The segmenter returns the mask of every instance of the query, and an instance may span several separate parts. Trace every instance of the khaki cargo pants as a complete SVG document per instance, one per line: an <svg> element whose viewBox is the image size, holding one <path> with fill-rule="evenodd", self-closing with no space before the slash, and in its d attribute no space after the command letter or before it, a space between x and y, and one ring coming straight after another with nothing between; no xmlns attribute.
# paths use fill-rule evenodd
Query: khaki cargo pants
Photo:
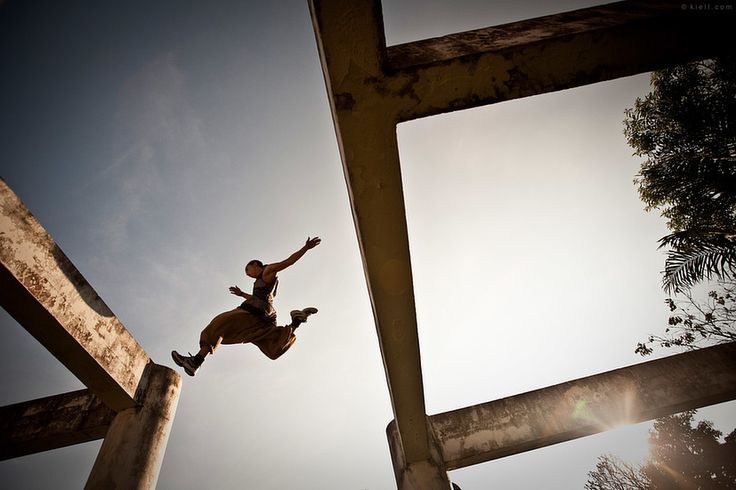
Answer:
<svg viewBox="0 0 736 490"><path fill-rule="evenodd" d="M294 328L290 326L280 327L267 319L239 308L234 309L217 315L201 333L200 340L200 346L208 349L212 354L220 344L254 343L267 357L275 360L286 352L295 341Z"/></svg>

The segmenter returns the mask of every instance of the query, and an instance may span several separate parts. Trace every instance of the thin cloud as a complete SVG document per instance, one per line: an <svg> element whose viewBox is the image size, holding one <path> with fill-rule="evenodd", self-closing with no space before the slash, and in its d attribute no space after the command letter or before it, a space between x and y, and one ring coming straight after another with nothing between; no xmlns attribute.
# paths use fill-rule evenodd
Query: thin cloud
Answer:
<svg viewBox="0 0 736 490"><path fill-rule="evenodd" d="M110 191L110 206L101 218L104 244L113 249L127 246L133 237L131 230L145 216L147 221L155 225L164 214L159 212L178 197L166 194L166 190L176 188L180 197L195 188L202 173L191 170L203 167L208 152L201 121L190 103L185 76L174 52L166 52L153 59L123 82L118 95L116 125L113 141L116 156L95 175L88 185L107 187Z"/></svg>

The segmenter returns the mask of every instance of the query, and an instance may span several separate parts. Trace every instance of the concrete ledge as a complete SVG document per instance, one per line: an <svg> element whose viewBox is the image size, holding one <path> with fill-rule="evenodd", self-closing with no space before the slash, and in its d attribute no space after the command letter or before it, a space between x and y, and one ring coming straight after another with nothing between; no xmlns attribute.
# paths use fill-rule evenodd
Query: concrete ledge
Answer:
<svg viewBox="0 0 736 490"><path fill-rule="evenodd" d="M510 397L429 417L432 431L439 442L444 462L448 470L467 466L605 431L618 426L644 421L690 409L711 405L736 398L736 343L729 343L647 362L568 382Z"/></svg>
<svg viewBox="0 0 736 490"><path fill-rule="evenodd" d="M91 441L103 438L116 414L87 389L10 405L0 408L0 459L3 460Z"/></svg>
<svg viewBox="0 0 736 490"><path fill-rule="evenodd" d="M626 1L599 7L590 8L390 47L386 51L386 71L393 74L381 82L380 92L401 94L398 121L402 121L590 84L645 72L713 56L728 49L731 26L736 18L736 12L682 10L680 2L645 1Z"/></svg>
<svg viewBox="0 0 736 490"><path fill-rule="evenodd" d="M151 359L110 310L37 220L7 185L0 179L0 285L2 306L48 350L111 408L117 411L135 406L136 390L144 369Z"/></svg>
<svg viewBox="0 0 736 490"><path fill-rule="evenodd" d="M605 35L612 29L636 22L647 22L664 17L684 19L686 14L681 8L681 3L648 0L650 1L623 1L504 24L396 45L387 47L386 65L391 71L416 66L447 62L454 59L467 58L489 52L496 52L578 35L587 32L598 32Z"/></svg>

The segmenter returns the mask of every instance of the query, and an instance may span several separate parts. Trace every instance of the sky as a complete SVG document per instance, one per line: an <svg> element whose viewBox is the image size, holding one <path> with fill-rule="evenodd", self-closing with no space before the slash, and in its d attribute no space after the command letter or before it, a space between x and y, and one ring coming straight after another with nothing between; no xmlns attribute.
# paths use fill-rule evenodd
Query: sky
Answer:
<svg viewBox="0 0 736 490"><path fill-rule="evenodd" d="M384 431L392 413L339 154L306 0L252 1L5 1L0 3L0 173L156 363L172 366L170 350L196 352L199 333L212 317L239 304L228 286L252 287L242 270L248 259L283 260L311 235L324 241L281 276L276 306L284 323L291 309L315 305L321 311L299 330L297 343L278 361L270 361L252 345L222 346L193 379L186 376L157 488L376 490L396 488ZM427 410L431 414L477 404L640 362L635 343L664 330L668 313L660 285L664 257L656 241L667 232L661 216L645 212L632 183L640 162L623 138L623 110L650 89L647 73L610 82L409 122L398 126ZM581 489L599 454L612 453L634 462L646 457L648 422L450 472L450 478L464 489ZM389 45L593 5L585 1L523 2L385 0L382 5ZM9 404L83 388L82 384L1 309L0 404ZM98 441L0 462L0 488L82 488L102 442ZM734 402L699 411L725 433L736 427ZM657 350L654 357L675 353Z"/></svg>

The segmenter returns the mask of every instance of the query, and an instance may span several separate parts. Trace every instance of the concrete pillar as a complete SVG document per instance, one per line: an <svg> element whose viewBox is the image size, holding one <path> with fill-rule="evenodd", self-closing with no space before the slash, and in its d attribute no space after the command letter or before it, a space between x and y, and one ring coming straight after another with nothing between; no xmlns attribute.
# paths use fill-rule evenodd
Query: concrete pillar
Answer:
<svg viewBox="0 0 736 490"><path fill-rule="evenodd" d="M117 490L139 490L155 488L178 402L181 385L181 376L169 368L151 363L144 373L138 393L139 406L119 412L113 421L103 443L84 489Z"/></svg>
<svg viewBox="0 0 736 490"><path fill-rule="evenodd" d="M453 487L450 482L441 454L438 442L428 426L429 439L428 443L430 459L407 463L396 422L394 419L387 427L387 434L398 490L452 490Z"/></svg>

